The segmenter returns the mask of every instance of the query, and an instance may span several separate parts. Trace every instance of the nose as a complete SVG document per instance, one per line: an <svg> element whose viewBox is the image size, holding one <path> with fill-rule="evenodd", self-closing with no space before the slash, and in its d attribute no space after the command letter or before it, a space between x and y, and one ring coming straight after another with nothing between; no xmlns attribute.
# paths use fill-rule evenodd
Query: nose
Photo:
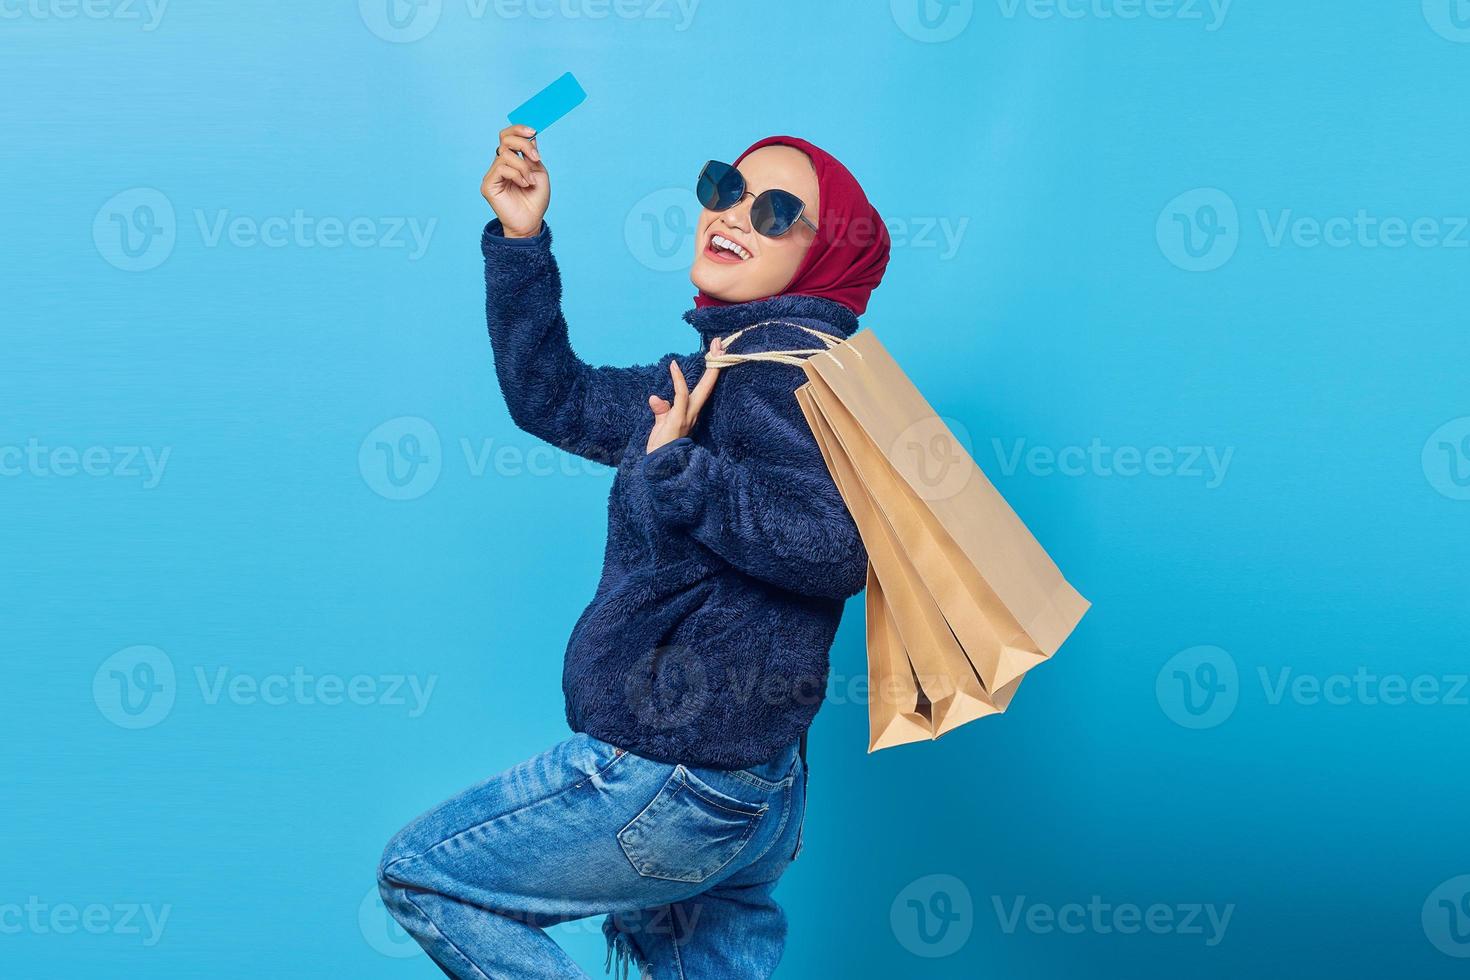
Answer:
<svg viewBox="0 0 1470 980"><path fill-rule="evenodd" d="M735 205L721 213L720 221L728 227L750 232L750 211L753 201L753 196L748 195Z"/></svg>

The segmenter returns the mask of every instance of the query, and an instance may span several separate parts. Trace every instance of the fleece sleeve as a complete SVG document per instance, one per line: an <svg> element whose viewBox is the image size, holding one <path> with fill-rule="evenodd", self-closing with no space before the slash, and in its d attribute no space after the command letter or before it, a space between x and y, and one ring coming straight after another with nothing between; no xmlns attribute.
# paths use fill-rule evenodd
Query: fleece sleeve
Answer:
<svg viewBox="0 0 1470 980"><path fill-rule="evenodd" d="M681 437L644 456L638 467L647 485L652 510L661 523L672 532L682 530L748 575L795 593L841 599L861 591L865 584L867 555L852 519L834 485L792 391L793 385L772 393L742 392L740 412L760 432L751 452L739 460ZM752 371L790 371L782 368L762 365Z"/></svg>
<svg viewBox="0 0 1470 980"><path fill-rule="evenodd" d="M616 465L643 413L647 413L647 396L659 375L659 365L632 367L591 367L578 358L569 343L567 324L561 309L562 288L557 264L551 252L551 230L544 222L541 233L531 238L505 238L498 218L490 222L482 235L486 288L486 314L498 381L513 420L520 428L564 450L607 465Z"/></svg>

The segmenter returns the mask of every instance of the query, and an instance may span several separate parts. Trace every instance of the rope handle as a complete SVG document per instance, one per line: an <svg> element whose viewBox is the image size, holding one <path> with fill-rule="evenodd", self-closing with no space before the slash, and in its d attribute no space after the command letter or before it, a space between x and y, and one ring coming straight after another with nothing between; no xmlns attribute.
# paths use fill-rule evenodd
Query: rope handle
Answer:
<svg viewBox="0 0 1470 980"><path fill-rule="evenodd" d="M762 361L801 366L807 357L823 353L844 342L844 338L791 321L770 320L757 323L733 332L721 341L727 346L749 330L762 326L778 324L796 327L815 337L825 345L820 348L794 349L781 351L761 351L744 354L738 354L727 351L721 355L705 354L705 364L710 367L722 368L745 362Z"/></svg>

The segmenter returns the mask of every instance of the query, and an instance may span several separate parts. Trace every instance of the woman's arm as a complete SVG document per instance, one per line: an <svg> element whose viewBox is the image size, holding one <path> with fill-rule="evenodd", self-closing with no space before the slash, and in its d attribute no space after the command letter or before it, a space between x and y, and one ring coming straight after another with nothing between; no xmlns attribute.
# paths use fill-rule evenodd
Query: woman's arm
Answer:
<svg viewBox="0 0 1470 980"><path fill-rule="evenodd" d="M544 221L537 236L506 238L499 219L489 223L482 236L486 285L486 313L498 381L513 420L522 429L562 449L607 465L615 465L646 413L646 397L665 372L670 355L657 364L638 367L591 367L576 356L570 344L561 305L561 282L556 262L550 251L551 233Z"/></svg>
<svg viewBox="0 0 1470 980"><path fill-rule="evenodd" d="M654 513L668 530L686 532L740 570L763 581L800 594L842 599L861 591L866 581L867 555L853 521L832 480L789 384L755 386L757 372L766 381L789 377L790 368L777 365L741 365L742 377L726 379L727 396L736 398L735 417L742 430L753 435L751 453L740 460L697 444L687 437L678 438L643 457L640 468Z"/></svg>
<svg viewBox="0 0 1470 980"><path fill-rule="evenodd" d="M513 125L501 131L496 160L482 181L481 192L496 214L482 235L486 285L486 313L498 381L516 425L562 449L608 465L615 465L642 417L641 410L648 392L661 374L660 365L630 368L592 367L580 360L571 348L561 306L561 282L556 262L550 251L551 234L543 219L550 200L549 177L530 127Z"/></svg>

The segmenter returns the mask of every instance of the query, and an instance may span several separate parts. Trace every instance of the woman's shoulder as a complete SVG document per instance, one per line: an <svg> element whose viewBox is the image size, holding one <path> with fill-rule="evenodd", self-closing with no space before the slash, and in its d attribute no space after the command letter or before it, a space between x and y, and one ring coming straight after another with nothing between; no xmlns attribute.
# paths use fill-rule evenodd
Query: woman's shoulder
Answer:
<svg viewBox="0 0 1470 980"><path fill-rule="evenodd" d="M832 343L840 342L845 338L825 321L813 318L784 317L754 324L741 330L732 340L727 339L726 350L731 353L738 354L790 351L804 356L808 352L823 350Z"/></svg>

